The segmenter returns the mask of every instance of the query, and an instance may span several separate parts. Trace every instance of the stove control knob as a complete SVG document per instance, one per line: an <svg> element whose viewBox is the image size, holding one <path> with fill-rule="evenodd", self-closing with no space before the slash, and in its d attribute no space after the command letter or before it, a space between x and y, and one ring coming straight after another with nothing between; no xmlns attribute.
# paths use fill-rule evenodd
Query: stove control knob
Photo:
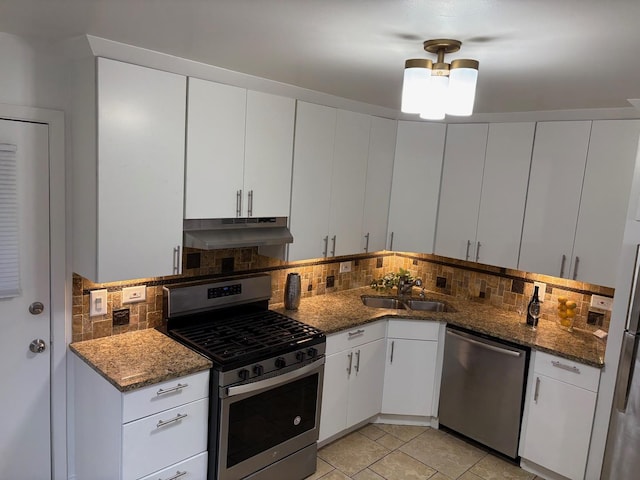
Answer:
<svg viewBox="0 0 640 480"><path fill-rule="evenodd" d="M298 351L296 354L296 359L299 363L300 362L304 361L305 357L305 352L303 351Z"/></svg>
<svg viewBox="0 0 640 480"><path fill-rule="evenodd" d="M263 374L264 372L264 368L262 365L258 364L253 367L253 371L256 376L259 376Z"/></svg>
<svg viewBox="0 0 640 480"><path fill-rule="evenodd" d="M307 355L311 358L315 358L317 356L318 352L316 348L309 348L307 351Z"/></svg>
<svg viewBox="0 0 640 480"><path fill-rule="evenodd" d="M279 357L275 360L275 364L276 368L284 368L286 365L286 361L283 357Z"/></svg>
<svg viewBox="0 0 640 480"><path fill-rule="evenodd" d="M250 374L249 370L245 369L242 369L238 371L238 375L241 380L244 381L248 379Z"/></svg>

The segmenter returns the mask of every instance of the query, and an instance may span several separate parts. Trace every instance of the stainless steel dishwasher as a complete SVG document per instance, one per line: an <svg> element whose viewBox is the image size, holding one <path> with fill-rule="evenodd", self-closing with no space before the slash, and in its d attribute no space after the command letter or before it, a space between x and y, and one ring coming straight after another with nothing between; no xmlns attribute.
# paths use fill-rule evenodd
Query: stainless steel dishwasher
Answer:
<svg viewBox="0 0 640 480"><path fill-rule="evenodd" d="M448 326L445 340L443 369L439 407L439 420L440 424L513 459L517 458L518 444L523 406L527 372L530 353L530 349L482 335Z"/></svg>

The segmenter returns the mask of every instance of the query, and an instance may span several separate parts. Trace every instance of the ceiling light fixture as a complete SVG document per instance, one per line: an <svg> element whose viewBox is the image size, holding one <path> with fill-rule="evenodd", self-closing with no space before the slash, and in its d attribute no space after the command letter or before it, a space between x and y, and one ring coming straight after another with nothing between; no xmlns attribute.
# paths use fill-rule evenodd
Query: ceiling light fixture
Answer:
<svg viewBox="0 0 640 480"><path fill-rule="evenodd" d="M405 64L401 111L405 113L419 114L421 118L432 120L440 120L445 118L445 114L460 116L470 116L473 111L478 72L479 62L471 59L461 59L453 60L450 64L444 62L444 55L459 51L462 43L458 40L446 39L437 39L424 41L424 50L438 55L435 63L428 59L408 59Z"/></svg>

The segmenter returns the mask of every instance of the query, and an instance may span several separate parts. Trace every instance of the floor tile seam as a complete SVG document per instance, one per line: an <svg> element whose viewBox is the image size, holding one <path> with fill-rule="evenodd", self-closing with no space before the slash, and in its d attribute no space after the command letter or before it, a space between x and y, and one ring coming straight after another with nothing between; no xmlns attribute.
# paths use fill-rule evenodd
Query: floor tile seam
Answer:
<svg viewBox="0 0 640 480"><path fill-rule="evenodd" d="M409 452L405 451L401 451L401 453L403 453L407 455L415 460L431 469L435 470L438 473L442 473L434 466L430 465L422 460L417 458ZM445 477L449 478L446 474ZM454 480L456 479L451 479Z"/></svg>
<svg viewBox="0 0 640 480"><path fill-rule="evenodd" d="M483 478L471 471L472 468L485 458L490 455L489 452L484 452L484 455L470 466L457 477L452 480L456 480L468 472L480 478Z"/></svg>

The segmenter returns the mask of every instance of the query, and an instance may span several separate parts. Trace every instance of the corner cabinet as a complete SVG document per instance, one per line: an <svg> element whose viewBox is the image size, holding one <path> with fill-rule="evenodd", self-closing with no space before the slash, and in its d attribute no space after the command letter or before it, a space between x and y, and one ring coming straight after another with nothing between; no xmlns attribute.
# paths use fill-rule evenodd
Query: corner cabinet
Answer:
<svg viewBox="0 0 640 480"><path fill-rule="evenodd" d="M303 102L298 102L294 154L290 226L294 241L289 247L289 261L354 254L362 251L362 228L366 182L365 174L367 167L371 116Z"/></svg>
<svg viewBox="0 0 640 480"><path fill-rule="evenodd" d="M538 467L540 467L573 480L580 480L584 478L600 376L599 369L547 354L536 350L529 378L519 453L522 467L547 478L548 473Z"/></svg>
<svg viewBox="0 0 640 480"><path fill-rule="evenodd" d="M120 392L76 355L72 355L76 386L74 398L75 422L75 473L78 480L123 480L150 479L157 480L182 479L201 480L207 477L208 454L207 450L209 370L131 391Z"/></svg>
<svg viewBox="0 0 640 480"><path fill-rule="evenodd" d="M71 101L72 144L73 238L73 271L96 282L108 282L135 278L163 276L180 273L183 211L186 92L186 77L162 71L103 58L89 58L74 65Z"/></svg>
<svg viewBox="0 0 640 480"><path fill-rule="evenodd" d="M388 235L389 239L387 246L388 250L433 253L441 174L443 161L446 125L428 122L399 121L398 124L389 213Z"/></svg>
<svg viewBox="0 0 640 480"><path fill-rule="evenodd" d="M378 321L352 330L329 335L327 339L327 344L319 438L320 443L327 440L343 431L380 413L381 407L384 376L385 349L386 321Z"/></svg>
<svg viewBox="0 0 640 480"><path fill-rule="evenodd" d="M296 100L195 78L189 78L185 193L185 219L275 216L289 216L295 107Z"/></svg>
<svg viewBox="0 0 640 480"><path fill-rule="evenodd" d="M435 254L509 268L517 267L535 127L535 123L456 124L448 126L436 232Z"/></svg>

